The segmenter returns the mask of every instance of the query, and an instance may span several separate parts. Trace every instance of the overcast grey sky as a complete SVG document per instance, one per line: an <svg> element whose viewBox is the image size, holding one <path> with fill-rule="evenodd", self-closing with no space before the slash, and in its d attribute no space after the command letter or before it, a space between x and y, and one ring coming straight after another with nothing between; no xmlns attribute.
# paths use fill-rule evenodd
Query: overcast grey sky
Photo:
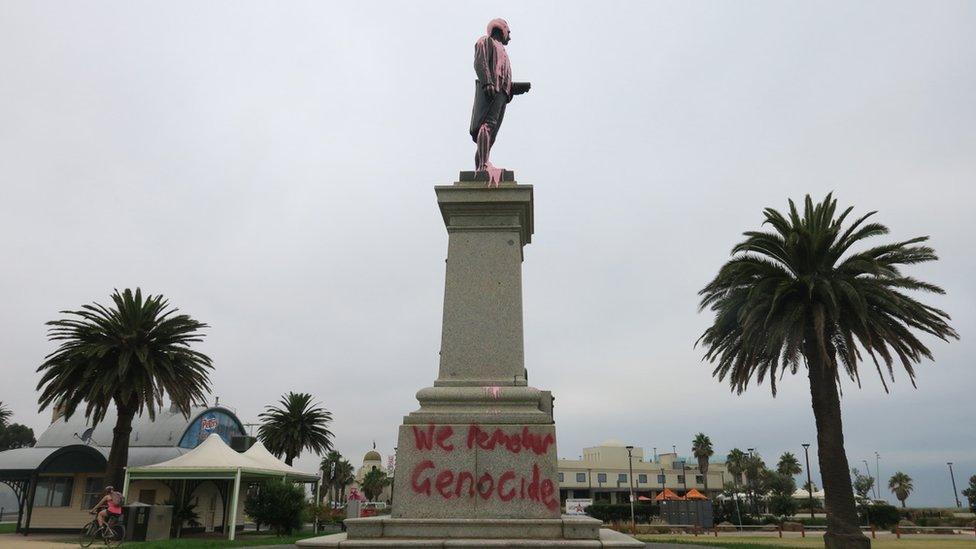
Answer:
<svg viewBox="0 0 976 549"><path fill-rule="evenodd" d="M976 257L973 252L976 157L976 4L969 2L251 2L4 2L0 9L0 358L4 374L0 398L20 420L41 431L50 413L36 414L35 368L50 349L43 324L60 310L107 298L113 288L136 287L166 294L177 307L213 326L201 348L215 359L214 392L248 421L287 390L311 392L335 413L336 445L357 464L374 439L383 455L391 454L400 417L417 407L413 394L436 376L447 238L431 186L450 182L472 163L474 148L467 133L473 89L472 48L491 17L507 17L514 36L509 48L516 80L532 80L532 91L511 103L492 160L536 187L536 233L524 256L526 362L532 384L555 391L560 456L613 437L647 448L688 450L694 433L707 432L723 456L732 446L755 447L769 460L816 440L805 377L784 380L775 400L763 385L738 398L712 379L693 343L710 319L697 311L697 292L717 270L742 231L758 227L763 206L785 207L787 198L834 191L842 204L877 211L896 239L928 234L942 259L911 273L945 287L949 295L930 300L951 313L962 341L933 345L936 362L921 365L917 392L901 374L888 396L868 370L862 390L846 385L844 403L847 449L854 465L878 451L884 480L898 468L916 478L915 505L952 503L946 461L954 460L959 484L976 472L976 423L973 418Z"/></svg>

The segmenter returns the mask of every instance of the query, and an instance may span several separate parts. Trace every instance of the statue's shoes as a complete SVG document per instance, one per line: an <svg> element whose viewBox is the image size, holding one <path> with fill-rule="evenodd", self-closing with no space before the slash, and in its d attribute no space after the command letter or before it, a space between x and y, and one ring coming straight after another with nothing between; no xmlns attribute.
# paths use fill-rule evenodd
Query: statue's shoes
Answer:
<svg viewBox="0 0 976 549"><path fill-rule="evenodd" d="M498 187L501 180L502 174L505 170L502 168L498 168L494 166L489 162L487 162L478 170L487 172L489 177L488 186L491 187Z"/></svg>

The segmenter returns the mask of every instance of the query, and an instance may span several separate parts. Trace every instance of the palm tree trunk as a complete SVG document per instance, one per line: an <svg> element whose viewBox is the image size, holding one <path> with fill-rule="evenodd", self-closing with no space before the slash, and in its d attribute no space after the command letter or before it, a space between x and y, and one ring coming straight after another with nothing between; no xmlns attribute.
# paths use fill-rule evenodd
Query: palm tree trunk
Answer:
<svg viewBox="0 0 976 549"><path fill-rule="evenodd" d="M708 464L706 460L703 465L702 461L699 464L699 469L703 477L703 483L706 497L709 497L708 492L708 483L707 476Z"/></svg>
<svg viewBox="0 0 976 549"><path fill-rule="evenodd" d="M128 406L117 403L117 420L113 432L113 438L105 473L106 483L121 491L124 480L124 469L127 463L129 440L132 429L132 423L136 410L135 406Z"/></svg>
<svg viewBox="0 0 976 549"><path fill-rule="evenodd" d="M870 548L870 540L861 533L854 500L848 460L845 452L841 410L835 370L826 368L815 344L808 344L806 350L813 410L817 429L818 455L827 512L827 529L824 539L826 549Z"/></svg>

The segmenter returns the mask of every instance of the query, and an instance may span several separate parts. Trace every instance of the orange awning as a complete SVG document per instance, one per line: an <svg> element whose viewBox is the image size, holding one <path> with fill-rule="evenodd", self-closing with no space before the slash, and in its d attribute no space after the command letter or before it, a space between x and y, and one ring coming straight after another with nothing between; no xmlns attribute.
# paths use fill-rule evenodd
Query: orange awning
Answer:
<svg viewBox="0 0 976 549"><path fill-rule="evenodd" d="M671 490L666 488L655 497L655 501L674 500L679 500L683 499Z"/></svg>
<svg viewBox="0 0 976 549"><path fill-rule="evenodd" d="M692 500L708 500L708 498L700 492L695 489L690 489L685 495L685 499Z"/></svg>

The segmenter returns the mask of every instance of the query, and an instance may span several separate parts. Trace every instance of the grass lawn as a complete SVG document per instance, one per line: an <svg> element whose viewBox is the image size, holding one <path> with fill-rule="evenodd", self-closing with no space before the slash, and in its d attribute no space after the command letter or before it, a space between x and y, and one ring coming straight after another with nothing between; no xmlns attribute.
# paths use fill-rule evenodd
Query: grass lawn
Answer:
<svg viewBox="0 0 976 549"><path fill-rule="evenodd" d="M16 524L14 523L2 523L0 526L0 534L6 534L15 532Z"/></svg>
<svg viewBox="0 0 976 549"><path fill-rule="evenodd" d="M719 538L701 536L676 538L672 535L642 535L637 537L642 541L651 542L709 545L731 549L767 549L820 548L824 547L822 539L814 537L800 538L787 538L750 536ZM904 537L900 540L893 538L884 538L872 540L872 549L973 549L976 545L972 537L958 536L958 540L949 537L933 538L924 538Z"/></svg>

